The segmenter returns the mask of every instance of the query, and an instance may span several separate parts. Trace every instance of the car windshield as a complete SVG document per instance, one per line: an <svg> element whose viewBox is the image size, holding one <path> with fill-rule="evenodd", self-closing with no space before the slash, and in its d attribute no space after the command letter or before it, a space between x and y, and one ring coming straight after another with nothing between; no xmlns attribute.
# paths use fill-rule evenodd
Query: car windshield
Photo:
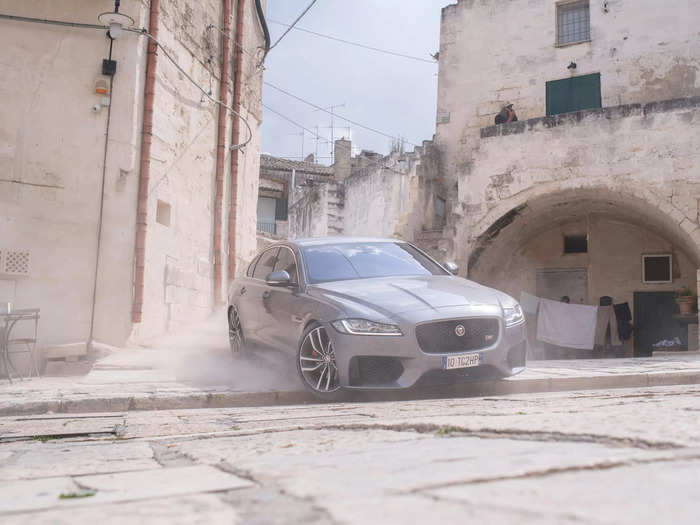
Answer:
<svg viewBox="0 0 700 525"><path fill-rule="evenodd" d="M302 251L305 259L309 282L313 283L379 277L429 275L449 275L446 271L411 245L397 242L359 242L357 243L343 243L304 247Z"/></svg>

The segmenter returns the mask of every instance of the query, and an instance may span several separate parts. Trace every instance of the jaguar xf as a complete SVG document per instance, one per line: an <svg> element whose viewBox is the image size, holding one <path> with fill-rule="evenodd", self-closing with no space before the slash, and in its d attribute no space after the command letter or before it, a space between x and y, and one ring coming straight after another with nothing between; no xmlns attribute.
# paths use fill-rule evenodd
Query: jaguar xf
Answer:
<svg viewBox="0 0 700 525"><path fill-rule="evenodd" d="M401 389L418 385L502 378L523 371L526 361L526 339L524 315L519 304L506 294L455 275L457 268L452 263L440 264L410 243L394 239L336 237L279 242L268 247L255 257L243 276L233 281L228 298L228 324L231 349L234 354L267 347L282 350L294 358L300 381L317 397L331 401L354 389Z"/></svg>

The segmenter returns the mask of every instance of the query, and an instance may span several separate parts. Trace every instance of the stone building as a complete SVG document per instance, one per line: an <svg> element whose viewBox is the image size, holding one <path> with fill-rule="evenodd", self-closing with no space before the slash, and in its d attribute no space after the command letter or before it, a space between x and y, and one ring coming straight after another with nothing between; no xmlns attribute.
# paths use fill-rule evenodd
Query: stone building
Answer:
<svg viewBox="0 0 700 525"><path fill-rule="evenodd" d="M293 192L289 190L297 185L305 187L315 183L326 183L332 180L334 175L334 168L313 162L313 154L304 161L295 161L264 154L260 156L260 175L257 208L257 230L260 247L268 243L288 236L288 207L292 202Z"/></svg>
<svg viewBox="0 0 700 525"><path fill-rule="evenodd" d="M602 296L630 306L635 330L618 355L648 355L654 342L678 338L690 348L697 347L697 315L678 316L674 293L684 287L697 291L700 262L700 52L697 29L700 18L700 0L661 3L654 0L461 0L442 9L438 88L437 127L434 140L404 156L346 158L348 176L306 192L290 208L291 236L336 234L394 236L414 241L439 259L457 261L462 275L505 291L517 298L524 292L555 300L568 296L573 303L598 305ZM495 125L495 116L511 103L519 120Z"/></svg>
<svg viewBox="0 0 700 525"><path fill-rule="evenodd" d="M448 221L442 237L448 256L457 260L465 276L502 289L517 297L523 291L554 299L567 295L575 302L597 305L601 296L611 296L616 303L628 302L633 312L635 333L625 347L627 355L648 353L656 340L686 335L674 311L674 292L685 286L697 290L697 270L700 266L700 227L698 219L700 196L700 55L697 28L700 17L700 0L660 3L653 0L568 1L540 0L462 0L442 10L436 146L440 153L440 175L448 192ZM520 120L494 126L494 117L509 102ZM696 338L691 328L690 348Z"/></svg>
<svg viewBox="0 0 700 525"><path fill-rule="evenodd" d="M418 242L428 247L429 251L439 254L438 246L445 221L445 196L437 176L437 159L431 141L426 141L409 153L395 153L385 156L369 151L363 151L355 157L351 156L351 142L345 139L336 140L334 151L335 164L329 168L333 175L327 182L317 178L307 180L302 184L297 184L289 208L288 236L293 238L341 235L358 236L395 237ZM434 239L437 245L429 246Z"/></svg>
<svg viewBox="0 0 700 525"><path fill-rule="evenodd" d="M178 324L204 318L225 296L227 283L256 250L255 220L260 142L263 31L254 0L149 0L0 1L0 302L41 309L40 346L73 344L64 351L82 353L90 340L116 345L161 333ZM103 27L115 21L123 25L108 32Z"/></svg>

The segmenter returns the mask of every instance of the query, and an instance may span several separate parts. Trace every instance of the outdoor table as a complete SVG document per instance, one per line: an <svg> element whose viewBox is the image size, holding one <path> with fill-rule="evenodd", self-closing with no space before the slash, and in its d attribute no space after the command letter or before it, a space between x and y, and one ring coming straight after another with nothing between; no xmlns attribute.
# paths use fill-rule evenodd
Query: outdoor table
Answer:
<svg viewBox="0 0 700 525"><path fill-rule="evenodd" d="M10 353L29 353L37 376L39 376L39 372L35 355L38 332L38 325L40 309L13 309L9 308L5 311L0 311L0 357L2 360L5 371L10 382L12 381L12 376L11 369L17 376L22 377L11 362ZM34 321L34 337L12 339L12 332L16 325L22 321ZM11 352L9 347L14 344L25 344L26 350Z"/></svg>

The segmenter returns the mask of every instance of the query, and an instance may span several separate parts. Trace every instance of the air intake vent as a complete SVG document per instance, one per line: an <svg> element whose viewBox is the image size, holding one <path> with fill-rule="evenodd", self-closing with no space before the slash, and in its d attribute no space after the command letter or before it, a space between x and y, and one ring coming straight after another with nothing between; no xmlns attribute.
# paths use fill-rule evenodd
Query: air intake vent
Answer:
<svg viewBox="0 0 700 525"><path fill-rule="evenodd" d="M2 269L2 273L10 275L27 276L30 274L30 252L26 251L22 251L4 250L0 256L0 268Z"/></svg>

